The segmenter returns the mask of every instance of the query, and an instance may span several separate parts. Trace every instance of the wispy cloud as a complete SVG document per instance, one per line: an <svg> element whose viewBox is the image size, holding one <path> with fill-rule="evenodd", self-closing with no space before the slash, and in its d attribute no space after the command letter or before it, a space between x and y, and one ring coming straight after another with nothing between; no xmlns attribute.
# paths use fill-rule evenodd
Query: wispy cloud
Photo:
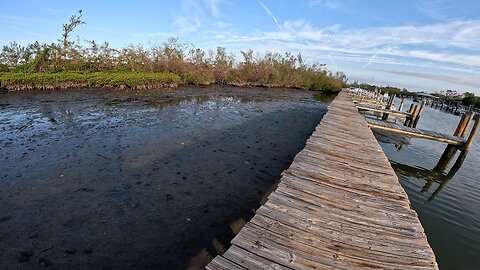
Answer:
<svg viewBox="0 0 480 270"><path fill-rule="evenodd" d="M296 48L304 50L322 50L364 55L369 55L364 62L372 64L380 60L379 55L414 58L438 62L451 63L480 69L480 39L476 38L480 35L480 20L455 21L417 26L374 27L357 29L350 29L344 30L339 27L331 27L317 28L302 20L284 22L277 31L260 32L244 36L233 35L224 42L248 42L254 40L274 41L278 43L284 42L291 48ZM420 46L431 48L430 51L414 49Z"/></svg>
<svg viewBox="0 0 480 270"><path fill-rule="evenodd" d="M50 20L34 18L31 17L17 16L8 15L0 14L0 23L4 24L13 25L26 25L28 26L34 24L40 24L49 25L58 24L58 22L54 20Z"/></svg>
<svg viewBox="0 0 480 270"><path fill-rule="evenodd" d="M212 16L217 17L220 15L220 7L219 9L220 4L224 1L220 0L203 0L207 8L210 12Z"/></svg>
<svg viewBox="0 0 480 270"><path fill-rule="evenodd" d="M223 21L215 21L217 22L213 22L212 24L215 28L224 29L229 28L233 25L231 23Z"/></svg>
<svg viewBox="0 0 480 270"><path fill-rule="evenodd" d="M279 30L282 30L282 28L278 22L277 18L274 15L270 10L263 2L259 1L259 3L264 10L266 11L269 16L274 22Z"/></svg>
<svg viewBox="0 0 480 270"><path fill-rule="evenodd" d="M430 73L418 72L407 71L389 70L382 70L382 72L386 72L394 74L402 75L406 76L415 77L433 80L438 80L450 83L454 83L471 86L473 87L480 88L480 81L477 80L467 79L463 77L454 76L443 74Z"/></svg>
<svg viewBox="0 0 480 270"><path fill-rule="evenodd" d="M446 11L448 12L448 7L451 3L447 1L443 0L420 0L416 5L417 10L432 18L440 20L444 20L448 18Z"/></svg>
<svg viewBox="0 0 480 270"><path fill-rule="evenodd" d="M333 52L331 52L328 54L328 58L334 68L338 69L338 66L336 62L333 57L333 56L335 52L331 51Z"/></svg>
<svg viewBox="0 0 480 270"><path fill-rule="evenodd" d="M375 59L378 55L379 54L374 54L373 56L372 54L372 58L371 56L367 63L362 66L362 68L365 68L369 66L373 63Z"/></svg>
<svg viewBox="0 0 480 270"><path fill-rule="evenodd" d="M350 10L347 5L340 0L312 0L309 2L309 6L314 7L319 7L325 9L340 11L346 11L344 12L350 11Z"/></svg>
<svg viewBox="0 0 480 270"><path fill-rule="evenodd" d="M176 13L173 18L173 25L179 30L180 34L188 34L193 32L199 29L202 25L203 18L205 17L204 12L202 5L198 2L193 0L182 0L181 3L180 12Z"/></svg>
<svg viewBox="0 0 480 270"><path fill-rule="evenodd" d="M58 14L62 12L58 10L53 8L46 8L45 11L52 14Z"/></svg>
<svg viewBox="0 0 480 270"><path fill-rule="evenodd" d="M320 27L315 26L304 20L286 21L279 25L278 29L273 31L256 31L244 34L228 31L217 31L213 39L207 41L207 45L223 44L229 48L235 50L253 49L257 51L300 52L309 59L326 63L328 69L348 71L358 74L364 74L374 72L380 68L399 70L407 69L415 73L422 70L428 70L432 72L453 74L452 78L443 76L437 77L432 76L428 78L439 81L436 85L429 88L442 87L440 81L462 86L468 88L477 87L477 83L471 78L480 74L480 40L475 37L480 36L480 20L454 20L445 22L419 25L406 25L386 27L348 28L343 28L339 25ZM367 68L375 64L375 69ZM412 74L403 73L404 77Z"/></svg>
<svg viewBox="0 0 480 270"><path fill-rule="evenodd" d="M181 0L180 11L175 13L173 16L173 25L179 30L180 34L189 34L194 32L200 29L205 23L213 18L221 17L221 11L220 6L223 0L205 0L201 1L191 0Z"/></svg>

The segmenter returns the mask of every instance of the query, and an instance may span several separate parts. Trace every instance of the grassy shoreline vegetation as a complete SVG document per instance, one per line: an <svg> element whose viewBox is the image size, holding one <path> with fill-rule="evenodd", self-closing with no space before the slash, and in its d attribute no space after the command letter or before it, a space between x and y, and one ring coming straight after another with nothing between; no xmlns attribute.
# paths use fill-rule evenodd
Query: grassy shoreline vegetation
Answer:
<svg viewBox="0 0 480 270"><path fill-rule="evenodd" d="M332 73L326 70L323 64L305 62L301 54L295 55L288 53L283 54L270 52L261 55L250 50L240 52L240 57L226 51L225 47L217 47L216 50L205 51L190 44L181 42L176 38L170 38L162 44L148 47L132 45L117 49L111 48L107 42L102 43L86 40L81 42L79 37L76 41L69 40L74 29L84 24L81 9L78 14L71 17L69 22L63 25L63 33L57 43L43 44L36 42L23 46L13 42L4 46L0 56L0 87L7 90L40 89L52 89L84 87L127 88L139 89L161 87L174 87L181 84L201 85L222 84L241 86L251 86L296 88L327 92L337 92L347 84L346 76L341 72Z"/></svg>

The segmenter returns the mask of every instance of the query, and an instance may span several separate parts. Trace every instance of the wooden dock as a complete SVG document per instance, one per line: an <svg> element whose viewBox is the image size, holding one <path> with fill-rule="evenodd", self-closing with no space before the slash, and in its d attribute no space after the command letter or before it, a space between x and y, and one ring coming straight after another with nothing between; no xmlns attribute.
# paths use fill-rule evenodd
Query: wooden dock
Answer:
<svg viewBox="0 0 480 270"><path fill-rule="evenodd" d="M405 117L411 117L412 115L410 113L406 112L399 111L395 110L391 110L382 108L375 106L370 106L366 104L359 104L355 107L360 110L372 111L376 112L387 113L393 115L399 115Z"/></svg>
<svg viewBox="0 0 480 270"><path fill-rule="evenodd" d="M374 129L378 129L382 130L391 131L400 134L406 135L411 137L415 137L428 139L447 143L453 145L461 146L461 145L465 144L467 140L461 137L437 132L420 129L407 127L407 126L397 124L370 118L366 118L367 122L370 127Z"/></svg>
<svg viewBox="0 0 480 270"><path fill-rule="evenodd" d="M390 164L364 118L358 111L347 92L342 91L331 104L327 113L307 142L305 148L297 155L289 168L283 173L278 187L269 197L266 203L258 209L255 216L248 222L231 242L232 246L222 255L217 257L208 265L206 269L438 269L434 254L428 243L421 224L415 211L411 209L409 200Z"/></svg>

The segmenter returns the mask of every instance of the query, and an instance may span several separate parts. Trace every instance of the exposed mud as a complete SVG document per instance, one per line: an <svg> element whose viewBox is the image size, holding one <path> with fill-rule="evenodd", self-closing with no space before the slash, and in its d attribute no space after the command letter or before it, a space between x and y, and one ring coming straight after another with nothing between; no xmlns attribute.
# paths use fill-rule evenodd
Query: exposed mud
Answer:
<svg viewBox="0 0 480 270"><path fill-rule="evenodd" d="M224 251L235 234L252 215L264 197L275 185L282 171L288 167L326 111L326 104L316 101L311 92L296 90L238 88L213 86L205 88L181 88L172 90L124 91L100 90L78 90L43 92L24 92L0 94L0 269L36 269L43 267L54 269L202 269L215 255Z"/></svg>

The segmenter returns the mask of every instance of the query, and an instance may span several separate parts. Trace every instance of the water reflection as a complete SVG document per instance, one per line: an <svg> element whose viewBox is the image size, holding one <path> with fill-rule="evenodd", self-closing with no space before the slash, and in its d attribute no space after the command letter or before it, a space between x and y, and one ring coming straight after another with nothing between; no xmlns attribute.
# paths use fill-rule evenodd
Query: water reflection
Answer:
<svg viewBox="0 0 480 270"><path fill-rule="evenodd" d="M454 157L458 149L452 145L448 145L435 167L431 170L420 167L416 167L403 164L392 161L392 166L397 173L409 177L413 177L426 181L425 185L421 188L420 193L428 192L435 182L439 184L436 189L426 201L432 201L453 177L462 166L468 153L468 150L461 151L452 167L448 170L448 166ZM400 144L396 149L401 149Z"/></svg>
<svg viewBox="0 0 480 270"><path fill-rule="evenodd" d="M407 138L408 144L392 138L397 136L391 135L390 141L379 140L382 147L397 175L402 186L408 195L412 208L416 211L423 226L429 242L434 250L440 269L446 270L461 269L477 270L480 260L480 205L477 200L480 196L480 173L478 164L480 164L480 136L476 136L468 154L452 150L451 159L447 158L450 151L446 150L447 144L419 138ZM454 134L461 117L426 107L422 117L418 124L418 128L446 134ZM404 108L408 108L412 100L405 100Z"/></svg>

